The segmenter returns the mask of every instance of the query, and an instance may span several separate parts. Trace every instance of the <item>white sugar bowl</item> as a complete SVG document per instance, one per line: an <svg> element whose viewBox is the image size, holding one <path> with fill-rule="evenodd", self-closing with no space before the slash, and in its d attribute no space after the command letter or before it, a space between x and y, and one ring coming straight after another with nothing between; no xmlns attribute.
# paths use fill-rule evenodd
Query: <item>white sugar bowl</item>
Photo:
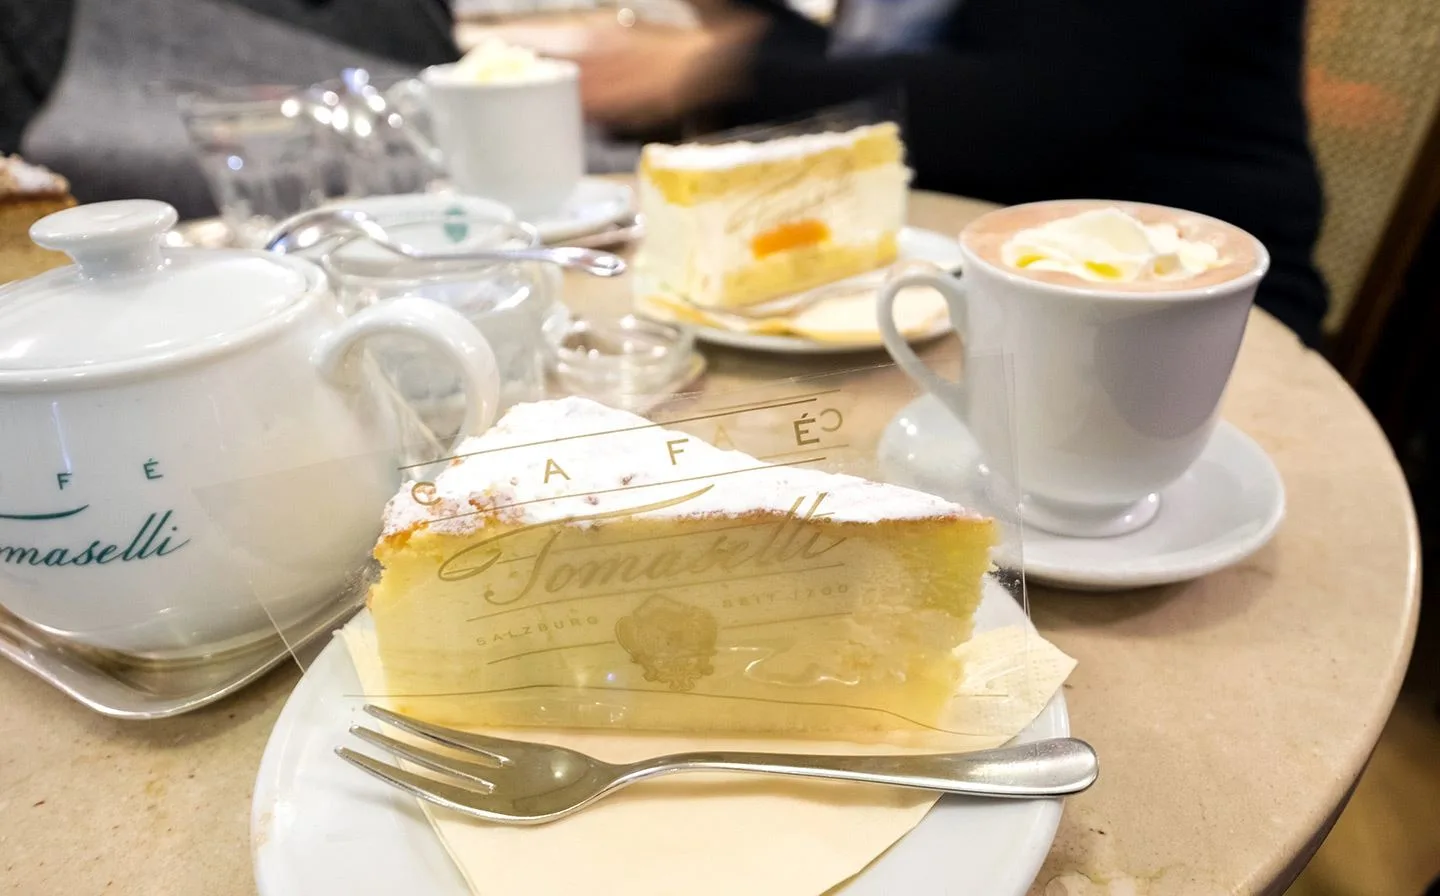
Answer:
<svg viewBox="0 0 1440 896"><path fill-rule="evenodd" d="M0 606L52 635L81 644L159 660L195 658L259 640L333 602L368 559L384 509L419 438L413 419L361 348L370 336L400 334L423 340L460 370L468 407L462 435L488 427L498 406L499 384L493 352L478 331L459 314L429 300L403 297L345 318L318 267L308 261L240 250L162 249L162 237L176 222L175 210L161 202L134 200L81 206L46 217L30 229L35 243L70 254L76 264L0 289Z"/></svg>

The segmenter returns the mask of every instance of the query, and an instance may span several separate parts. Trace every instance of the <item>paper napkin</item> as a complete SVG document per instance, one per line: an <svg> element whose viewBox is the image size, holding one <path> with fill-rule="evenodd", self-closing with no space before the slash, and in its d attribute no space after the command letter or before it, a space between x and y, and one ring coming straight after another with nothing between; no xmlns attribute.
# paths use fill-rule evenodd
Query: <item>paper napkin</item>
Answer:
<svg viewBox="0 0 1440 896"><path fill-rule="evenodd" d="M422 802L422 807L473 892L479 896L580 896L621 893L632 896L820 896L858 873L916 825L938 799L934 794L900 788L737 775L692 773L637 784L570 817L539 827L510 827L481 823ZM966 735L932 734L912 738L906 746L796 741L722 739L529 729L522 732L489 731L500 736L564 745L616 763L701 748L813 753L869 753L982 749L1003 744L1033 721L1073 669L1075 662L1031 630L1017 626L978 634L960 648L967 672L946 718L946 729L967 731ZM342 633L366 694L387 693L368 613L361 613Z"/></svg>

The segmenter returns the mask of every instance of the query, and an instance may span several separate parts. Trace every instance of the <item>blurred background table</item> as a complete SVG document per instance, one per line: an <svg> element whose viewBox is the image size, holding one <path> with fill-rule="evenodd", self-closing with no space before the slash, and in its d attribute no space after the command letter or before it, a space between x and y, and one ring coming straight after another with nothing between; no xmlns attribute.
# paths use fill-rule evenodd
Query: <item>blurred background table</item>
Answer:
<svg viewBox="0 0 1440 896"><path fill-rule="evenodd" d="M1048 896L1280 893L1319 845L1362 772L1393 704L1411 651L1417 616L1418 541L1408 490L1383 433L1338 373L1267 316L1254 314L1225 405L1225 414L1272 455L1287 486L1288 517L1272 545L1238 566L1195 582L1125 593L1079 594L1032 587L1032 614L1041 631L1080 662L1065 691L1076 735L1094 742L1102 757L1102 778L1093 790L1067 803L1056 843L1031 892ZM92 714L17 668L4 663L0 674L0 878L17 893L252 894L248 801L264 743L299 670L287 665L234 699L181 718L153 723L122 723ZM873 354L822 361L709 349L711 382L790 376L884 359ZM953 234L987 205L919 192L911 204L912 224ZM623 309L629 300L625 282L571 281L566 295L576 309Z"/></svg>

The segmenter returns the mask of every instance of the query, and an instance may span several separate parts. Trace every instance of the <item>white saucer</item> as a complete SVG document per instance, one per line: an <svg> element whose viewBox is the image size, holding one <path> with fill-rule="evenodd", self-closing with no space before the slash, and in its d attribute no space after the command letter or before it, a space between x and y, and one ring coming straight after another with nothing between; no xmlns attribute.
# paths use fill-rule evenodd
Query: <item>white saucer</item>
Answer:
<svg viewBox="0 0 1440 896"><path fill-rule="evenodd" d="M1104 538L1066 537L1027 527L1023 533L1023 566L1027 579L1082 590L1106 590L1142 587L1193 579L1234 564L1253 554L1269 541L1283 518L1285 503L1283 483L1271 460L1253 440L1229 423L1222 421L1198 461L1177 481L1160 493L1160 510L1152 522L1131 534ZM881 466L888 480L966 503L974 503L980 453L968 430L934 396L926 395L906 406L887 426L878 449ZM1013 565L1016 558L1000 556L1000 562Z"/></svg>
<svg viewBox="0 0 1440 896"><path fill-rule="evenodd" d="M336 638L310 666L282 709L265 749L253 793L250 841L259 896L308 896L312 894L465 896L469 891L414 799L354 770L334 756L334 747L346 743L348 726L366 720L359 682L343 643ZM835 892L850 896L970 894L1023 896L1029 889L1053 841L1062 810L1060 800L993 800L944 797L911 832ZM1004 588L991 579L975 617L976 631L1029 624L1026 614ZM1015 741L1069 736L1070 726L1062 689ZM366 625L368 611L362 611L356 621Z"/></svg>
<svg viewBox="0 0 1440 896"><path fill-rule="evenodd" d="M697 340L726 347L781 354L837 354L884 349L884 345L877 327L873 338L858 342L825 342L798 336L740 332L719 327L689 324ZM905 227L898 233L897 242L899 259L925 261L947 270L958 269L963 259L958 242L945 234L921 228ZM910 336L909 341L917 344L938 338L952 331L948 317L939 320L928 329ZM637 297L652 290L638 271L635 278ZM647 316L666 317L659 309L646 304L642 310Z"/></svg>
<svg viewBox="0 0 1440 896"><path fill-rule="evenodd" d="M633 191L628 185L605 179L587 177L582 179L565 203L554 212L533 217L528 222L534 226L545 243L552 244L599 231L632 212L634 200Z"/></svg>

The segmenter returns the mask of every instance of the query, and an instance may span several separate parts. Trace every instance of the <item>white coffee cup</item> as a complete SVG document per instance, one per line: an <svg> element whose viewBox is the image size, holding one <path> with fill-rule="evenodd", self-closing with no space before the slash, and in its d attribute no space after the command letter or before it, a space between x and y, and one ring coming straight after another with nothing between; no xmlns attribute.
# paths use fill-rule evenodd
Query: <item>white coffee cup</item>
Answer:
<svg viewBox="0 0 1440 896"><path fill-rule="evenodd" d="M527 221L558 212L584 175L584 146L577 66L566 61L545 59L532 78L483 81L462 77L454 63L423 69L419 78L399 83L387 93L387 99L406 118L406 132L422 152L449 174L452 187L460 193L492 199L509 206ZM429 129L415 123L418 118L429 118Z"/></svg>
<svg viewBox="0 0 1440 896"><path fill-rule="evenodd" d="M1021 518L1027 523L1061 535L1098 537L1124 534L1146 525L1159 510L1159 492L1180 477L1202 453L1218 420L1219 404L1238 353L1256 288L1269 265L1267 250L1254 240L1254 264L1235 278L1201 288L1146 291L1107 289L1100 285L1071 286L1028 277L980 258L962 236L963 281L941 274L913 274L890 281L880 293L878 323L888 351L903 370L942 401L969 429L986 457L989 470L1019 489ZM894 325L892 307L900 289L932 286L946 298L953 324L963 343L964 371L958 382L937 375L915 353Z"/></svg>

